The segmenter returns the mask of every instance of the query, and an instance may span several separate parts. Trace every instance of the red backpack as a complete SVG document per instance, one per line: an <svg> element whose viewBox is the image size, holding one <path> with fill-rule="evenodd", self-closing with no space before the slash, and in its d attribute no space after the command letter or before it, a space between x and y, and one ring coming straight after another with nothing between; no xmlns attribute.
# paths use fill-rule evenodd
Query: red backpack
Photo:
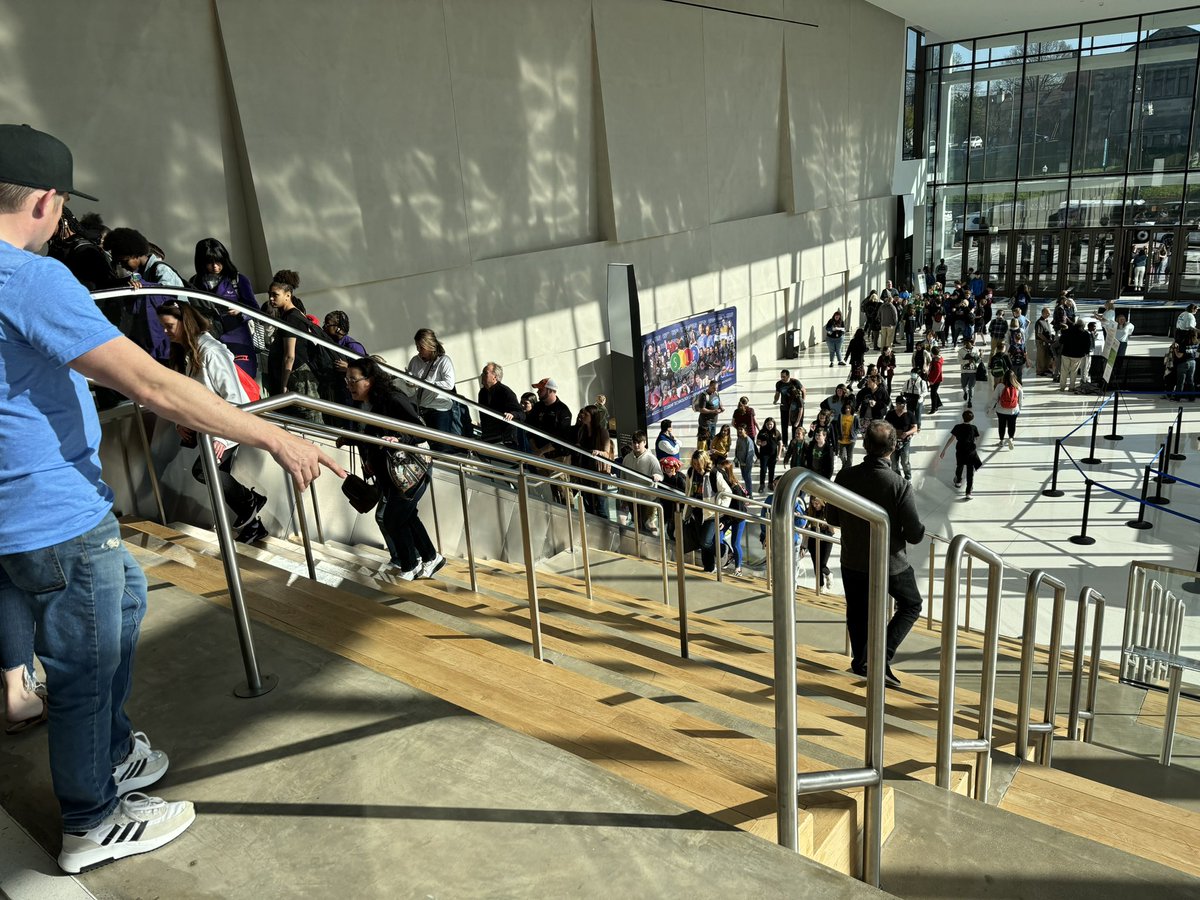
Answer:
<svg viewBox="0 0 1200 900"><path fill-rule="evenodd" d="M1016 409L1019 401L1019 393L1017 388L1011 385L1006 385L1002 391L999 400L999 406L1005 409Z"/></svg>

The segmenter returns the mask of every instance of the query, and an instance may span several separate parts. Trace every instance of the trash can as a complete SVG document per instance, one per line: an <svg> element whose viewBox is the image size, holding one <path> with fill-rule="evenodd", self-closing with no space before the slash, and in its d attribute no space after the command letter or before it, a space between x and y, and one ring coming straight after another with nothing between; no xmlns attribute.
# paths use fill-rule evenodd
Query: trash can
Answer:
<svg viewBox="0 0 1200 900"><path fill-rule="evenodd" d="M791 329L785 331L783 335L783 349L782 358L787 359L796 359L799 354L801 342L800 329Z"/></svg>

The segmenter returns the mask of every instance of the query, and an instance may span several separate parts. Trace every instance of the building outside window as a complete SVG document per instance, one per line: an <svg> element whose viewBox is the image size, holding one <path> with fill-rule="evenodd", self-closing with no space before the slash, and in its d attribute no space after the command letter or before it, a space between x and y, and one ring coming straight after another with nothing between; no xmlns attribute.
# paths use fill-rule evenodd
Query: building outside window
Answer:
<svg viewBox="0 0 1200 900"><path fill-rule="evenodd" d="M1200 123L1196 114L1200 34L1200 7L1042 30L952 42L926 48L924 80L925 140L920 142L930 158L922 234L924 263L934 268L943 259L953 280L976 268L1004 295L1025 283L1035 295L1049 297L1070 286L1081 297L1147 296L1173 299L1200 297ZM1159 262L1135 283L1132 260L1143 252Z"/></svg>

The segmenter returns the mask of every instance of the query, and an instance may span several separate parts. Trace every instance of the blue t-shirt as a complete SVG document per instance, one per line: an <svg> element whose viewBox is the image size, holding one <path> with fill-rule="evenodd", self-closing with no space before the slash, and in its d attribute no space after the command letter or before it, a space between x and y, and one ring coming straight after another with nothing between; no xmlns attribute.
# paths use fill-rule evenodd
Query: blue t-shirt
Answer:
<svg viewBox="0 0 1200 900"><path fill-rule="evenodd" d="M78 536L98 525L111 508L113 495L102 479L98 449L101 435L99 420L85 379L66 364L121 334L102 314L90 296L62 263L24 251L0 240L0 554L38 550Z"/></svg>

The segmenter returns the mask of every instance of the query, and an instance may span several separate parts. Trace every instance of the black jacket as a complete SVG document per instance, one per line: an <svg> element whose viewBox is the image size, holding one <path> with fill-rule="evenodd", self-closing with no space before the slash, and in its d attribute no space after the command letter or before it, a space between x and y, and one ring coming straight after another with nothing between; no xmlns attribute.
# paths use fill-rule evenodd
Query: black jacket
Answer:
<svg viewBox="0 0 1200 900"><path fill-rule="evenodd" d="M513 421L525 422L525 414L514 392L502 383L498 382L490 389L480 387L478 395L478 404L502 416L507 413L513 414ZM481 439L490 443L510 443L514 436L514 427L506 421L480 414Z"/></svg>
<svg viewBox="0 0 1200 900"><path fill-rule="evenodd" d="M401 390L386 391L382 396L370 401L372 413L420 426L424 424L411 400ZM374 443L359 443L358 448L372 473L386 481L386 449ZM420 442L410 437L369 424L363 428L364 433L376 437L395 435L401 443L412 444Z"/></svg>
<svg viewBox="0 0 1200 900"><path fill-rule="evenodd" d="M1091 353L1093 346L1092 336L1086 331L1074 325L1064 329L1061 338L1061 344L1062 356L1070 358L1082 358L1087 356Z"/></svg>
<svg viewBox="0 0 1200 900"><path fill-rule="evenodd" d="M920 542L926 533L917 511L911 483L892 471L889 460L870 456L858 464L841 470L835 479L836 483L881 506L889 516L890 524L889 559L889 575L896 575L911 567L904 552L906 544ZM856 572L869 572L870 527L868 522L838 508L831 503L827 505L827 521L842 528L842 567Z"/></svg>

